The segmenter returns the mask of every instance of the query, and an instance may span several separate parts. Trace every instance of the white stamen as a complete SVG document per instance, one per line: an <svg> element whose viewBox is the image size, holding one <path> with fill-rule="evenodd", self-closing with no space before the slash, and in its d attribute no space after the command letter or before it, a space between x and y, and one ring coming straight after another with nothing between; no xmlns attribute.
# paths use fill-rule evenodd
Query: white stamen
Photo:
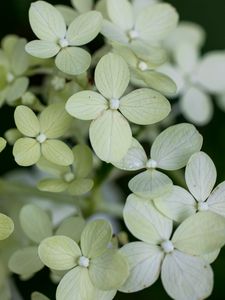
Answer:
<svg viewBox="0 0 225 300"><path fill-rule="evenodd" d="M66 182L70 182L74 180L75 177L73 173L71 172L64 174L64 179Z"/></svg>
<svg viewBox="0 0 225 300"><path fill-rule="evenodd" d="M36 140L40 143L44 143L45 142L47 138L45 134L41 133L36 137Z"/></svg>
<svg viewBox="0 0 225 300"><path fill-rule="evenodd" d="M167 240L161 243L161 247L166 254L173 252L174 248L174 247L173 243L169 240Z"/></svg>
<svg viewBox="0 0 225 300"><path fill-rule="evenodd" d="M113 98L109 100L110 109L115 110L117 110L119 107L120 103L119 99Z"/></svg>
<svg viewBox="0 0 225 300"><path fill-rule="evenodd" d="M59 44L61 47L62 48L68 47L69 43L67 39L65 38L63 38L59 40Z"/></svg>
<svg viewBox="0 0 225 300"><path fill-rule="evenodd" d="M135 30L130 30L128 33L128 37L132 40L137 39L139 37L139 33Z"/></svg>
<svg viewBox="0 0 225 300"><path fill-rule="evenodd" d="M78 261L78 265L81 267L88 268L89 266L90 261L89 258L85 257L86 256L81 256Z"/></svg>
<svg viewBox="0 0 225 300"><path fill-rule="evenodd" d="M12 73L8 73L7 76L6 80L7 80L8 83L10 83L14 81L15 77Z"/></svg>
<svg viewBox="0 0 225 300"><path fill-rule="evenodd" d="M157 168L157 162L155 160L151 159L149 159L146 164L146 168L149 169L153 169Z"/></svg>
<svg viewBox="0 0 225 300"><path fill-rule="evenodd" d="M209 208L208 204L206 203L208 202L199 202L198 205L198 211L207 211Z"/></svg>
<svg viewBox="0 0 225 300"><path fill-rule="evenodd" d="M148 66L144 61L140 61L138 65L138 67L141 71L145 71L148 70Z"/></svg>

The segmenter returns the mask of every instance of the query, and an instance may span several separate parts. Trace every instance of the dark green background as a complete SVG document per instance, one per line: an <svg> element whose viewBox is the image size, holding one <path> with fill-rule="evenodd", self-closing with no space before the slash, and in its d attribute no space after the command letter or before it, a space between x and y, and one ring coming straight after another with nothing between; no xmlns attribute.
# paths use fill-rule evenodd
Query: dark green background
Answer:
<svg viewBox="0 0 225 300"><path fill-rule="evenodd" d="M204 52L216 49L225 49L225 0L167 0L176 7L180 15L181 20L187 20L199 23L207 30L207 38L205 46L203 50ZM204 137L204 143L203 150L207 152L213 159L218 170L218 182L225 180L225 113L221 112L215 105L215 114L212 122L208 125L199 129ZM32 39L33 35L30 29L28 21L27 13L31 0L0 0L0 39L6 34L13 33ZM47 270L44 270L41 274L36 276L29 282L21 283L16 279L20 288L24 294L25 299L29 299L29 295L32 290L36 289L44 292L53 298L54 292L54 288L46 279ZM217 261L213 265L215 272L215 285L213 295L208 299L215 300L225 300L225 250L222 253ZM122 294L118 294L116 299L141 299L164 300L169 299L158 281L155 285L148 289L139 293L126 295ZM12 110L8 108L3 108L0 112L0 136L7 129L12 127ZM11 155L9 155L11 150L9 146L0 157L0 173L4 173L15 166ZM69 0L51 0L50 3L54 4L58 3L65 4L69 4Z"/></svg>

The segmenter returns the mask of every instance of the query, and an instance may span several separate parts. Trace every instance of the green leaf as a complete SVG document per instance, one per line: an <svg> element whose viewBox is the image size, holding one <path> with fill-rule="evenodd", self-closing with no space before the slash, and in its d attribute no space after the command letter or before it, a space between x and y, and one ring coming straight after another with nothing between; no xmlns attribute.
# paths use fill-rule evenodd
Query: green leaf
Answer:
<svg viewBox="0 0 225 300"><path fill-rule="evenodd" d="M31 300L51 300L48 298L44 295L38 292L33 292L31 295Z"/></svg>
<svg viewBox="0 0 225 300"><path fill-rule="evenodd" d="M13 104L14 101L22 97L23 95L26 91L29 85L29 79L26 77L19 77L21 78L17 78L8 88L6 96L6 99L9 104Z"/></svg>
<svg viewBox="0 0 225 300"><path fill-rule="evenodd" d="M152 146L151 151L151 158L157 162L157 167L167 170L175 170L184 167L187 163L192 154L199 151L202 146L203 139L202 137L193 125L186 123L171 126L162 132L155 140Z"/></svg>
<svg viewBox="0 0 225 300"><path fill-rule="evenodd" d="M143 199L131 193L127 199L124 209L123 214L125 223L127 227L134 236L143 241L147 243L154 244L160 244L164 240L168 240L172 232L172 225L173 225L172 221L167 218L160 213L153 205L152 201Z"/></svg>
<svg viewBox="0 0 225 300"><path fill-rule="evenodd" d="M41 242L40 247L39 245L38 251L40 258L45 265L55 270L67 270L72 268L76 266L77 265L77 261L78 259L81 255L80 249L76 242L71 239L65 236L61 236L57 235L59 236L55 236L48 238Z"/></svg>
<svg viewBox="0 0 225 300"><path fill-rule="evenodd" d="M1 213L0 214L0 240L3 240L7 238L11 235L14 230L14 224L12 220L12 219L5 215Z"/></svg>
<svg viewBox="0 0 225 300"><path fill-rule="evenodd" d="M71 2L74 7L79 13L84 13L89 11L92 10L93 4L94 6L94 1L92 0L71 0Z"/></svg>
<svg viewBox="0 0 225 300"><path fill-rule="evenodd" d="M1 137L0 138L0 152L2 152L6 146L7 143L5 139Z"/></svg>
<svg viewBox="0 0 225 300"><path fill-rule="evenodd" d="M88 146L84 144L79 144L81 145L77 145L72 149L74 156L74 162L73 164L75 169L76 177L81 178L83 178L89 175L92 170L93 164L93 154L91 150Z"/></svg>
<svg viewBox="0 0 225 300"><path fill-rule="evenodd" d="M150 89L142 89L138 89L123 97L120 101L120 105L119 109L128 120L136 124L144 125L151 124L158 122L167 117L171 109L169 102L164 96L157 92Z"/></svg>
<svg viewBox="0 0 225 300"><path fill-rule="evenodd" d="M100 31L102 23L102 17L100 13L96 11L91 11L83 14L79 16L70 24L67 32L66 37L69 43L69 45L74 46L80 46L88 43L94 39L98 34Z"/></svg>
<svg viewBox="0 0 225 300"><path fill-rule="evenodd" d="M32 2L29 12L29 16L30 24L32 28L33 31L38 38L45 41L52 41L56 42L60 39L64 38L66 33L66 25L64 20L62 16L55 7L48 3L44 1L37 1L33 3Z"/></svg>
<svg viewBox="0 0 225 300"><path fill-rule="evenodd" d="M35 57L42 58L50 58L54 56L60 51L60 47L55 42L49 41L37 40L35 40L28 43L25 48L27 52L28 53L33 56Z"/></svg>
<svg viewBox="0 0 225 300"><path fill-rule="evenodd" d="M62 179L44 179L40 181L37 186L39 190L44 191L59 193L65 191L68 187L68 183L63 181Z"/></svg>
<svg viewBox="0 0 225 300"><path fill-rule="evenodd" d="M56 57L55 61L57 68L63 72L68 74L71 75L78 75L84 73L89 67L91 63L91 57L89 53L85 50L78 47L66 47L68 48L63 48L58 54Z"/></svg>
<svg viewBox="0 0 225 300"><path fill-rule="evenodd" d="M225 243L225 218L211 212L200 212L192 216L187 219L178 227L173 236L172 241L175 247L179 250L191 255L201 255L210 253L215 251L221 248Z"/></svg>
<svg viewBox="0 0 225 300"><path fill-rule="evenodd" d="M129 273L128 264L124 256L123 256L116 250L109 249L102 255L95 258L91 260L91 263L89 269L90 280L92 281L93 285L101 290L110 290L117 289L124 283L127 278Z"/></svg>
<svg viewBox="0 0 225 300"><path fill-rule="evenodd" d="M55 235L63 235L68 237L72 239L76 242L78 243L80 242L81 234L85 226L85 220L81 217L77 216L75 217L70 217L64 220L63 221L60 225L56 231Z"/></svg>
<svg viewBox="0 0 225 300"><path fill-rule="evenodd" d="M57 164L61 166L67 166L72 164L74 159L73 154L71 150L64 142L57 140L46 140L41 146L41 150L44 157L51 162Z"/></svg>
<svg viewBox="0 0 225 300"><path fill-rule="evenodd" d="M15 49L14 47L13 54L11 60L11 64L13 73L18 76L24 74L24 72L26 72L29 66L29 57L25 51L26 39L21 39L23 38L19 39L15 45Z"/></svg>
<svg viewBox="0 0 225 300"><path fill-rule="evenodd" d="M19 131L26 136L31 137L35 137L39 134L40 130L40 127L38 119L35 114L30 108L26 106L21 105L16 107L14 114L15 123Z"/></svg>
<svg viewBox="0 0 225 300"><path fill-rule="evenodd" d="M14 143L13 152L14 158L18 165L23 166L29 166L33 165L37 163L41 156L41 151L39 143L34 139L32 138L21 138L17 140L15 144Z"/></svg>
<svg viewBox="0 0 225 300"><path fill-rule="evenodd" d="M51 221L47 213L42 209L32 204L27 204L21 209L19 217L21 226L24 232L27 236L31 240L34 242L39 243L44 239L52 235L53 234Z"/></svg>
<svg viewBox="0 0 225 300"><path fill-rule="evenodd" d="M82 179L77 179L70 183L68 187L68 193L75 196L80 196L85 194L89 192L92 188L94 184L93 180L91 179L84 179L80 178Z"/></svg>
<svg viewBox="0 0 225 300"><path fill-rule="evenodd" d="M90 140L93 148L99 158L104 161L108 162L112 162L121 160L128 150L131 144L132 140L132 133L128 122L118 111L114 110L106 110L104 114L99 117L91 123L89 131Z"/></svg>
<svg viewBox="0 0 225 300"><path fill-rule="evenodd" d="M101 58L96 68L95 73L95 82L98 89L105 98L110 99L119 99L123 94L128 86L130 78L130 74L128 66L122 57L112 53L109 53Z"/></svg>
<svg viewBox="0 0 225 300"><path fill-rule="evenodd" d="M90 120L95 119L103 113L108 107L108 101L101 95L100 94L93 91L82 91L77 93L70 97L66 104L66 109L70 115L79 119L84 120Z"/></svg>
<svg viewBox="0 0 225 300"><path fill-rule="evenodd" d="M82 233L81 238L81 247L83 255L89 258L94 258L99 256L103 254L107 249L107 247L112 237L112 228L108 221L102 220L94 220L96 221L92 221L86 225Z"/></svg>
<svg viewBox="0 0 225 300"><path fill-rule="evenodd" d="M203 152L198 152L191 156L190 160L188 162L185 172L185 177L187 185L190 191L196 199L198 201L204 201L207 199L211 192L215 184L216 180L217 174L215 166L213 162L208 155Z"/></svg>
<svg viewBox="0 0 225 300"><path fill-rule="evenodd" d="M125 0L107 0L107 10L109 17L112 21L114 23L118 26L123 30L126 31L131 30L134 25L134 19L133 14L132 7L129 1Z"/></svg>
<svg viewBox="0 0 225 300"><path fill-rule="evenodd" d="M10 271L19 275L23 276L27 276L29 277L35 273L41 270L44 266L40 259L38 255L38 248L36 247L29 247L21 249L20 249L13 253L13 255L11 256L8 264Z"/></svg>

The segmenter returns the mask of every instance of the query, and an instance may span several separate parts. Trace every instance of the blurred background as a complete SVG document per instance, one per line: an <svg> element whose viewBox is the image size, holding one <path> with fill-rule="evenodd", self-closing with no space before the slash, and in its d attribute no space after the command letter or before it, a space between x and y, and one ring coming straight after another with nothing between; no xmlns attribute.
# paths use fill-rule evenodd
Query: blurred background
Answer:
<svg viewBox="0 0 225 300"><path fill-rule="evenodd" d="M214 50L225 50L225 0L168 0L171 4L175 6L179 13L181 20L186 20L195 22L204 27L207 33L207 37L203 52ZM219 110L215 104L215 111L213 120L207 126L198 128L204 137L204 143L203 150L209 154L215 162L218 172L218 182L225 180L225 113ZM33 40L33 35L30 28L28 20L28 11L31 0L2 0L0 4L0 38L7 34L13 33ZM30 293L35 290L42 291L48 296L54 299L55 290L55 286L47 279L48 271L46 270L37 275L27 282L20 282L16 276L15 279L21 292L26 300L30 299ZM215 273L215 285L213 293L209 299L214 300L225 300L225 250L223 250L219 258L213 265ZM164 300L170 299L163 290L159 281L149 289L135 294L118 294L115 299L119 300L126 299L141 299ZM5 130L13 126L13 110L5 106L0 112L0 135L1 137ZM16 167L13 161L10 146L7 150L3 152L0 157L0 174L6 173L7 171ZM47 0L53 4L70 4L70 0Z"/></svg>

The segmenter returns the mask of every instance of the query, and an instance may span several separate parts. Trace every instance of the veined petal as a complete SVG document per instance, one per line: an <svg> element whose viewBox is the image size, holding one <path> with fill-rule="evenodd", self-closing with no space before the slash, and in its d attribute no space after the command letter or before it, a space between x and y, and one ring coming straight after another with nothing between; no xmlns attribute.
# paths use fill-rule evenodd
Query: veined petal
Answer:
<svg viewBox="0 0 225 300"><path fill-rule="evenodd" d="M119 251L125 256L128 261L129 267L129 276L126 281L123 285L119 290L123 292L129 293L134 292L141 290L150 286L158 279L164 254L161 250L159 246L152 245L141 242L133 242L123 246Z"/></svg>
<svg viewBox="0 0 225 300"><path fill-rule="evenodd" d="M98 34L100 32L102 23L102 17L100 13L96 11L89 11L75 18L75 19L69 26L66 36L70 46L78 46L86 44L93 40Z"/></svg>
<svg viewBox="0 0 225 300"><path fill-rule="evenodd" d="M215 188L209 197L207 201L208 207L209 205L209 210L225 217L225 182L222 182Z"/></svg>
<svg viewBox="0 0 225 300"><path fill-rule="evenodd" d="M121 30L121 29L118 25L114 24L111 22L107 20L103 20L101 32L102 35L111 41L115 41L122 44L127 44L129 41L128 37L125 33L125 32Z"/></svg>
<svg viewBox="0 0 225 300"><path fill-rule="evenodd" d="M57 42L58 40L59 39L64 38L66 33L66 25L64 20L62 16L55 7L48 3L44 1L35 1L37 2L32 3L29 12L29 16L30 24L32 28L33 31L39 39L47 41L53 41Z"/></svg>
<svg viewBox="0 0 225 300"><path fill-rule="evenodd" d="M68 193L75 196L80 196L85 194L89 192L92 188L94 184L94 181L91 179L80 178L76 179L72 182L69 184L68 189Z"/></svg>
<svg viewBox="0 0 225 300"><path fill-rule="evenodd" d="M112 228L109 222L108 222L104 220L96 220L88 223L85 227L82 233L81 238L81 247L83 255L90 258L94 258L99 256L104 253L107 249L107 247L112 237Z"/></svg>
<svg viewBox="0 0 225 300"><path fill-rule="evenodd" d="M12 219L5 215L1 213L0 214L0 240L3 240L7 238L11 235L14 230L14 224L12 220Z"/></svg>
<svg viewBox="0 0 225 300"><path fill-rule="evenodd" d="M69 26L75 18L79 15L77 11L75 11L72 7L65 5L57 4L59 5L55 5L55 6L59 12L60 12L64 19L67 26Z"/></svg>
<svg viewBox="0 0 225 300"><path fill-rule="evenodd" d="M92 0L71 0L71 2L75 9L80 13L84 13L89 11L92 10L94 3L94 1Z"/></svg>
<svg viewBox="0 0 225 300"><path fill-rule="evenodd" d="M48 214L42 209L35 205L31 204L27 204L21 209L19 217L21 226L24 232L27 236L28 238L34 242L39 243L44 239L52 235L53 234L52 225L51 221Z"/></svg>
<svg viewBox="0 0 225 300"><path fill-rule="evenodd" d="M110 53L101 58L101 59L97 65L95 72L95 82L98 89L105 98L110 99L119 99L123 94L128 86L130 78L130 74L128 66L124 59L118 55Z"/></svg>
<svg viewBox="0 0 225 300"><path fill-rule="evenodd" d="M81 145L77 145L72 149L74 156L74 163L73 163L75 170L76 176L79 178L83 178L89 175L89 174L92 170L93 164L93 154L91 150L88 146L84 144L79 144Z"/></svg>
<svg viewBox="0 0 225 300"><path fill-rule="evenodd" d="M81 255L81 252L79 247L76 242L69 238L69 237L57 235L46 239L42 241L38 249L38 253L43 263L50 268L54 269L55 270L67 270L72 268L76 266L77 264L78 259Z"/></svg>
<svg viewBox="0 0 225 300"><path fill-rule="evenodd" d="M44 157L51 162L59 165L66 166L71 165L73 162L73 158L74 160L73 154L70 148L63 142L59 140L46 140L41 146L41 151Z"/></svg>
<svg viewBox="0 0 225 300"><path fill-rule="evenodd" d="M28 53L33 56L35 57L42 58L50 58L54 56L60 51L60 47L55 42L49 41L37 40L35 40L28 43L25 48L27 52Z"/></svg>
<svg viewBox="0 0 225 300"><path fill-rule="evenodd" d="M81 234L85 226L85 221L82 217L76 216L74 217L70 217L65 219L60 225L56 231L55 235L63 235L69 237L78 243L80 242Z"/></svg>
<svg viewBox="0 0 225 300"><path fill-rule="evenodd" d="M91 57L89 53L85 50L81 48L77 47L66 47L68 48L61 49L61 50L56 57L55 61L57 68L63 72L68 74L71 75L78 75L84 73L89 67L91 63Z"/></svg>
<svg viewBox="0 0 225 300"><path fill-rule="evenodd" d="M19 138L14 145L13 149L13 153L15 160L19 166L29 166L33 165L37 163L41 156L41 151L39 143L34 139L32 138Z"/></svg>
<svg viewBox="0 0 225 300"><path fill-rule="evenodd" d="M134 24L134 19L133 14L132 7L129 1L127 0L107 0L107 10L109 17L113 23L114 23L119 26L122 30L126 31L132 29L132 28Z"/></svg>
<svg viewBox="0 0 225 300"><path fill-rule="evenodd" d="M225 243L225 218L211 212L207 212L203 211L205 212L200 212L188 218L184 221L181 224L176 230L173 236L172 241L176 249L191 255L201 255L210 253L215 251L221 248Z"/></svg>
<svg viewBox="0 0 225 300"><path fill-rule="evenodd" d="M166 175L156 170L148 170L146 171L141 173L132 178L129 182L129 188L131 191L139 196L146 198L152 199L159 197L164 194L168 192L172 187L172 182L170 178Z"/></svg>
<svg viewBox="0 0 225 300"><path fill-rule="evenodd" d="M193 125L187 123L184 123L171 126L162 132L155 140L152 146L150 157L157 162L157 167L167 170L175 170L184 167L187 163L192 154L199 151L202 146L203 139L197 130Z"/></svg>
<svg viewBox="0 0 225 300"><path fill-rule="evenodd" d="M121 160L128 150L131 144L132 140L132 135L131 130L129 124L125 118L117 111L113 110L106 110L104 114L97 118L96 120L92 121L89 132L91 144L98 157L102 160L108 162L112 162Z"/></svg>
<svg viewBox="0 0 225 300"><path fill-rule="evenodd" d="M204 201L207 199L211 192L215 184L217 175L216 169L214 164L210 157L205 153L203 152L199 152L194 154L193 154L188 162L185 172L185 179L188 187L190 191L197 200L198 201Z"/></svg>
<svg viewBox="0 0 225 300"><path fill-rule="evenodd" d="M82 91L77 93L70 97L66 104L66 109L69 114L79 119L86 120L90 120L95 119L103 113L108 107L108 101L101 95L100 94L93 91Z"/></svg>
<svg viewBox="0 0 225 300"><path fill-rule="evenodd" d="M169 113L171 109L169 102L164 96L154 90L142 88L143 89L137 89L125 96L120 100L120 104L119 108L123 115L130 121L136 124L144 125L153 124L160 121L166 117Z"/></svg>
<svg viewBox="0 0 225 300"><path fill-rule="evenodd" d="M15 123L19 131L26 136L31 137L35 137L39 134L40 130L40 127L38 119L34 112L28 107L23 105L19 105L21 106L17 106L14 113L14 117Z"/></svg>
<svg viewBox="0 0 225 300"><path fill-rule="evenodd" d="M36 246L34 247L29 247L17 250L18 251L14 252L10 258L8 265L10 270L11 271L22 276L28 276L28 277L41 270L44 266L38 255L38 247Z"/></svg>
<svg viewBox="0 0 225 300"><path fill-rule="evenodd" d="M184 300L205 299L211 294L213 286L213 272L210 266L202 258L188 255L176 250L165 257L162 266L162 270L161 277L164 288L171 298L176 299Z"/></svg>
<svg viewBox="0 0 225 300"><path fill-rule="evenodd" d="M68 183L63 181L62 179L44 179L40 181L37 186L39 190L44 191L59 193L65 191L68 187Z"/></svg>
<svg viewBox="0 0 225 300"><path fill-rule="evenodd" d="M26 91L29 85L29 79L26 77L19 77L8 87L6 95L6 100L9 104L13 104L14 101L22 97L23 95Z"/></svg>
<svg viewBox="0 0 225 300"><path fill-rule="evenodd" d="M143 199L133 194L131 194L127 199L124 209L123 214L125 223L128 228L133 235L139 239L147 243L154 244L159 244L164 240L168 240L172 232L172 221L168 219L168 218L164 216L154 207L153 203L149 200Z"/></svg>

